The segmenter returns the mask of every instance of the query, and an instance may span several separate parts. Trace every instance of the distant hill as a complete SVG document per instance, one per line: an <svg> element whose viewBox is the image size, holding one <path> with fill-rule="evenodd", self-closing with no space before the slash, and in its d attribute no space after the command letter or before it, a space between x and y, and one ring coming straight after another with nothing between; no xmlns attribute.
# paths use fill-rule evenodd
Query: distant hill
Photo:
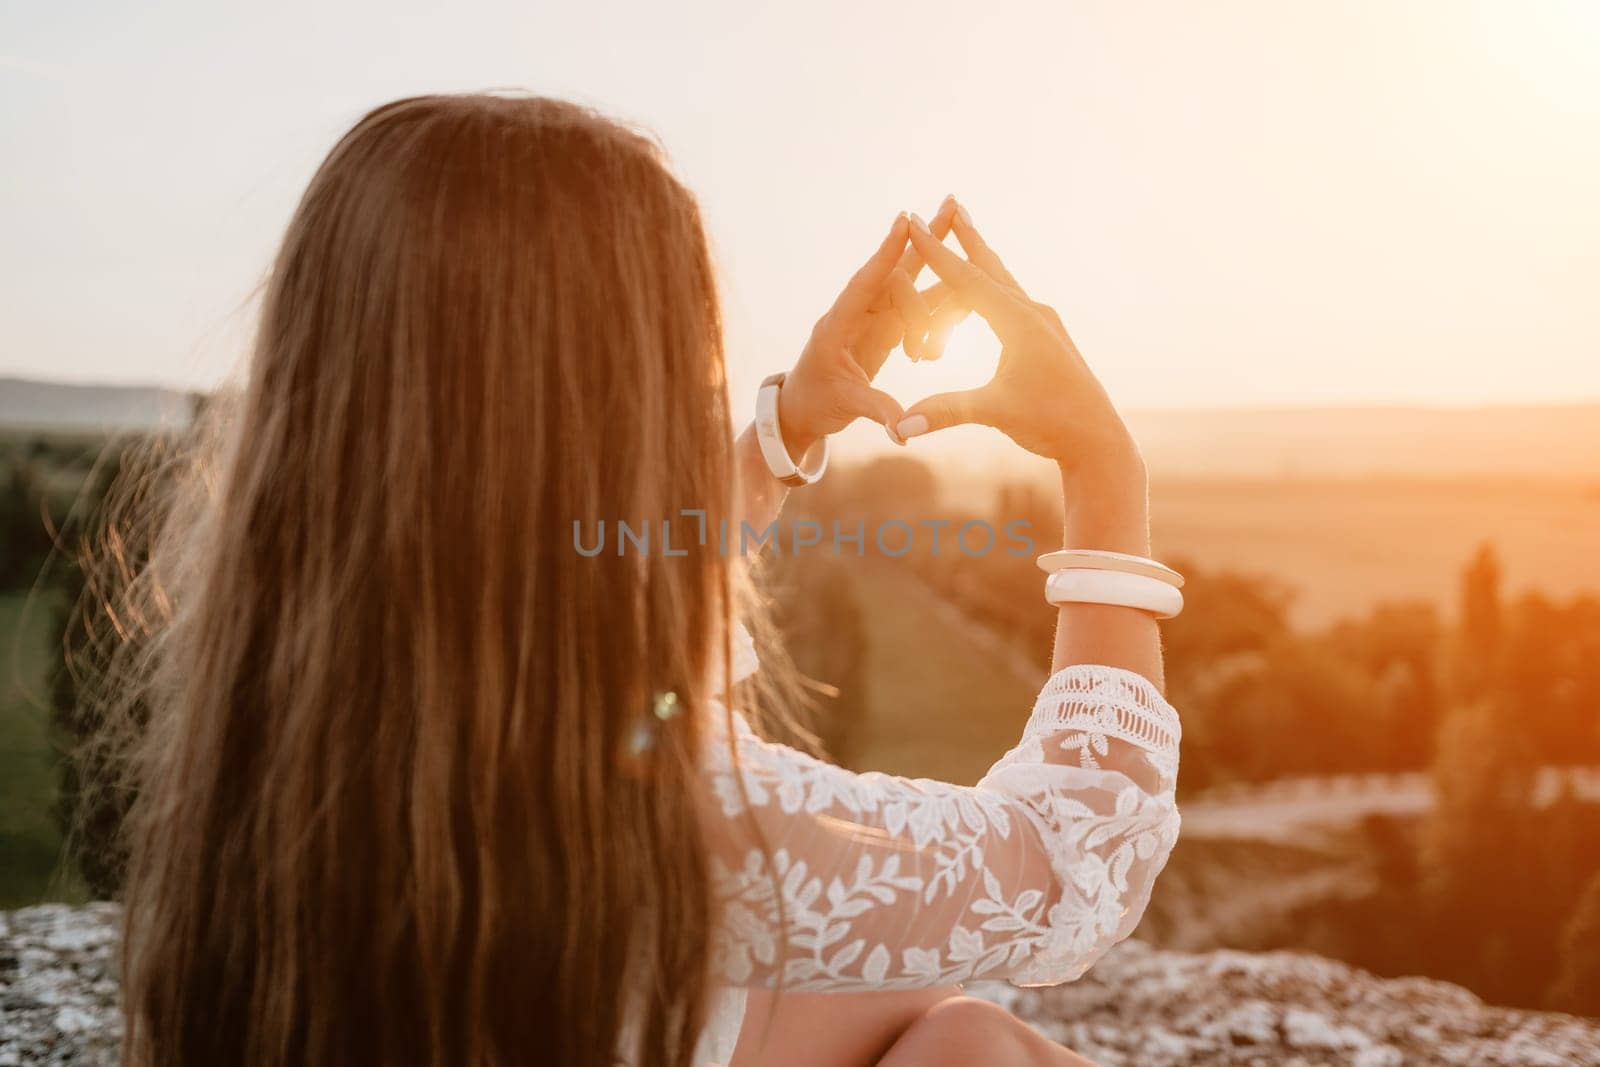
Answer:
<svg viewBox="0 0 1600 1067"><path fill-rule="evenodd" d="M1277 479L1381 476L1439 478L1541 477L1600 481L1600 403L1468 408L1358 407L1133 411L1128 418L1155 478ZM141 429L186 422L189 416L188 394L168 388L67 384L0 377L0 429L63 430ZM912 453L941 461L943 474L959 483L968 475L989 484L995 475L994 462L1017 459L1016 450L991 431L963 429L917 442ZM858 426L847 435L851 447L887 448L877 427Z"/></svg>
<svg viewBox="0 0 1600 1067"><path fill-rule="evenodd" d="M1143 449L1153 475L1173 477L1487 477L1510 476L1600 480L1600 404L1463 408L1357 407L1133 412L1128 420Z"/></svg>
<svg viewBox="0 0 1600 1067"><path fill-rule="evenodd" d="M69 384L0 377L0 430L93 432L149 429L182 425L191 417L188 393L161 387Z"/></svg>

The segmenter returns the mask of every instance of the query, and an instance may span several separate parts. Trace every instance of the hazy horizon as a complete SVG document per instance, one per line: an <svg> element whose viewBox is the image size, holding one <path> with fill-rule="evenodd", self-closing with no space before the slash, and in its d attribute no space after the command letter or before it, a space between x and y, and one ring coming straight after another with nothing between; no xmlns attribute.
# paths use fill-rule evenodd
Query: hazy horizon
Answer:
<svg viewBox="0 0 1600 1067"><path fill-rule="evenodd" d="M1132 406L1127 409L1130 413L1164 414L1290 413L1300 411L1352 411L1497 412L1600 407L1600 389L1593 394L1567 399L1521 401L1467 400L1372 401L1322 402L1312 399L1295 402L1220 402L1190 405L1150 406ZM152 377L121 377L114 375L83 377L53 373L30 374L0 371L0 385L20 383L77 388L105 388L123 390L162 390L176 393L205 392L214 387L193 386Z"/></svg>
<svg viewBox="0 0 1600 1067"><path fill-rule="evenodd" d="M1292 480L1339 479L1558 480L1600 485L1600 402L1583 404L1473 406L1312 406L1273 408L1133 409L1125 414L1155 479ZM186 422L189 406L184 394L163 387L51 382L0 376L0 430L19 432L98 432L110 429L150 429ZM862 463L887 454L910 456L930 463L955 495L1018 479L1047 485L1055 478L1049 464L1021 452L994 430L965 426L913 441L904 451L889 444L877 425L860 421L837 437L836 464Z"/></svg>

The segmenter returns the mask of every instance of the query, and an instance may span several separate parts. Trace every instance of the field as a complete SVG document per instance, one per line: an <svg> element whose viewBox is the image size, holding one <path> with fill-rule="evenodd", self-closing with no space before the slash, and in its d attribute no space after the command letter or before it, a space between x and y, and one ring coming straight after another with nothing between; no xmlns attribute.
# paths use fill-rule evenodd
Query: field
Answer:
<svg viewBox="0 0 1600 1067"><path fill-rule="evenodd" d="M1458 572L1480 544L1492 542L1504 566L1505 590L1513 597L1532 589L1563 598L1581 591L1600 593L1600 481L1355 480L1183 481L1156 484L1152 490L1154 536L1158 556L1191 558L1209 568L1226 568L1271 576L1298 591L1292 616L1297 624L1313 627L1361 614L1380 601L1422 600L1452 612L1456 605Z"/></svg>
<svg viewBox="0 0 1600 1067"><path fill-rule="evenodd" d="M983 642L963 620L949 618L937 597L906 569L880 561L864 561L854 592L865 613L869 718L851 728L849 760L858 769L946 780L974 784L994 761L1017 742L1043 677L1026 678L1011 668L1008 654Z"/></svg>

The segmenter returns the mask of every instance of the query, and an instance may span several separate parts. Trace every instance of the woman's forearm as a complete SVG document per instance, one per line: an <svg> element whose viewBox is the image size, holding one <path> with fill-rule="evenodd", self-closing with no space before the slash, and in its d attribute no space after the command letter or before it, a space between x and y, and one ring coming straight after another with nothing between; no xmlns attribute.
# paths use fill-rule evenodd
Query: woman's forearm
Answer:
<svg viewBox="0 0 1600 1067"><path fill-rule="evenodd" d="M1127 456L1062 474L1065 514L1063 547L1115 551L1148 557L1150 550L1147 486L1144 467L1135 449ZM1165 688L1158 624L1148 613L1129 608L1094 604L1068 604L1060 607L1052 663L1054 672L1075 664L1101 664L1140 673L1159 688Z"/></svg>

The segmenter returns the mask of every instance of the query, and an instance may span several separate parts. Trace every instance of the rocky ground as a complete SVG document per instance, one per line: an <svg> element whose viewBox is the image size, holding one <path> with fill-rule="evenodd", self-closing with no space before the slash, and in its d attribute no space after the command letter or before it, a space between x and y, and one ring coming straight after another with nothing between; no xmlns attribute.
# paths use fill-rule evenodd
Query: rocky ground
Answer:
<svg viewBox="0 0 1600 1067"><path fill-rule="evenodd" d="M970 991L1003 1004L1042 1032L1107 1067L1176 1067L1180 1065L1342 1065L1374 1067L1426 1064L1559 1067L1600 1065L1600 1020L1492 1007L1458 986L1423 978L1383 979L1340 963L1304 953L1172 952L1131 941L1119 945L1078 982L1053 988L1017 989L1001 983L974 983Z"/></svg>
<svg viewBox="0 0 1600 1067"><path fill-rule="evenodd" d="M115 1005L117 991L113 958L118 910L111 903L83 906L43 905L0 914L0 1067L114 1064L122 1030L121 1019Z"/></svg>
<svg viewBox="0 0 1600 1067"><path fill-rule="evenodd" d="M1600 1067L1600 1021L1490 1007L1459 987L1424 979L1384 980L1329 960L1298 953L1170 952L1129 941L1115 949L1082 980L1063 987L1021 990L999 983L973 983L969 992L1000 1002L1047 1034L1108 1067L1187 1065L1343 1065L1379 1067L1420 1064ZM115 906L101 904L84 907L49 905L0 914L0 1067L113 1064L120 1033L113 965Z"/></svg>

